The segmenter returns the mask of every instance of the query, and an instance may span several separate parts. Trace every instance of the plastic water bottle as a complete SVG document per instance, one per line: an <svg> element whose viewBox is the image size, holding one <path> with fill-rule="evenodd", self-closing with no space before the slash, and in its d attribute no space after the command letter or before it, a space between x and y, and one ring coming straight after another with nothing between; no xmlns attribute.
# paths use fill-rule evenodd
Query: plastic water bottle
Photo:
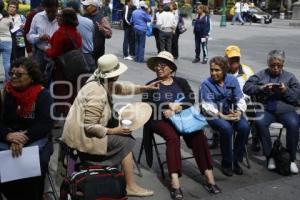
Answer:
<svg viewBox="0 0 300 200"><path fill-rule="evenodd" d="M25 47L25 42L24 38L23 33L22 31L17 31L16 36L16 40L18 48L19 47Z"/></svg>

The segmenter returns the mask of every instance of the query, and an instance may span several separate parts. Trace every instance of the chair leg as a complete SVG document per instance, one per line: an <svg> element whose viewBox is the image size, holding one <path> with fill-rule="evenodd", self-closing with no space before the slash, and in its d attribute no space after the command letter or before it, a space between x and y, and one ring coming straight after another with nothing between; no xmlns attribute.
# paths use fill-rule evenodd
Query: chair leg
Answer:
<svg viewBox="0 0 300 200"><path fill-rule="evenodd" d="M49 172L46 173L50 184L51 190L52 188L52 193L54 197L55 200L59 200L57 192L55 186L54 182Z"/></svg>
<svg viewBox="0 0 300 200"><path fill-rule="evenodd" d="M245 156L248 170L249 169L251 168L249 160L249 156L247 147L247 143L245 146Z"/></svg>
<svg viewBox="0 0 300 200"><path fill-rule="evenodd" d="M137 163L140 164L142 154L144 149L144 145L142 141L141 145L138 158Z"/></svg>
<svg viewBox="0 0 300 200"><path fill-rule="evenodd" d="M138 176L140 177L144 176L143 175L141 171L140 166L136 159L134 154L132 154L133 156L133 160L138 171Z"/></svg>
<svg viewBox="0 0 300 200"><path fill-rule="evenodd" d="M161 172L162 178L163 179L165 179L165 176L163 167L163 163L161 161L160 156L156 142L154 137L153 135L152 141L153 139L153 144L155 149L156 155Z"/></svg>

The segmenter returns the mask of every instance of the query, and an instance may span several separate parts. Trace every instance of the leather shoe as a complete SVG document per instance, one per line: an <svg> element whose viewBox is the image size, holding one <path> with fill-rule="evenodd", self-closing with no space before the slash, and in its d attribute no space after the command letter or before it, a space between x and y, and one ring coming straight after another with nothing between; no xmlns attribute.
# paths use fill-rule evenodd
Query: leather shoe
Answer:
<svg viewBox="0 0 300 200"><path fill-rule="evenodd" d="M226 167L222 166L222 173L226 176L233 176L233 172L231 167Z"/></svg>
<svg viewBox="0 0 300 200"><path fill-rule="evenodd" d="M195 58L192 62L192 63L196 63L200 62L200 58Z"/></svg>
<svg viewBox="0 0 300 200"><path fill-rule="evenodd" d="M185 199L183 198L183 194L181 188L175 189L177 188L171 188L170 193L172 200L181 200Z"/></svg>
<svg viewBox="0 0 300 200"><path fill-rule="evenodd" d="M243 174L243 170L242 169L239 165L238 162L235 162L233 168L233 172L238 175L242 175Z"/></svg>

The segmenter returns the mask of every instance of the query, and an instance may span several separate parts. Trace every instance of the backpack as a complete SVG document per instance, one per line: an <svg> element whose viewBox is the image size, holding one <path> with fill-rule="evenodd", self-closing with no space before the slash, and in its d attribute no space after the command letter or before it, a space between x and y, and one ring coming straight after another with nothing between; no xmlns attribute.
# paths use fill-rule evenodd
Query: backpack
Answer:
<svg viewBox="0 0 300 200"><path fill-rule="evenodd" d="M280 140L281 134L280 132L280 134L273 144L272 152L271 154L275 161L276 169L277 173L281 174L282 175L287 176L291 174L290 168L291 162L291 158L290 153L286 150L288 149L284 148Z"/></svg>
<svg viewBox="0 0 300 200"><path fill-rule="evenodd" d="M74 172L70 177L64 179L61 185L60 190L60 199L63 200L122 200L126 200L126 183L124 173L120 172L117 168L110 167L92 166L86 166L78 172Z"/></svg>

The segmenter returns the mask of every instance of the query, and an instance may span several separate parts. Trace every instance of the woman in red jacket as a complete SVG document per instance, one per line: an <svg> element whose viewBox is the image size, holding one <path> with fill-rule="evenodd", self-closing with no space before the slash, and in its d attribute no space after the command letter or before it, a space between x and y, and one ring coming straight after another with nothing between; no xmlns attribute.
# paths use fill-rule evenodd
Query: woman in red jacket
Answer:
<svg viewBox="0 0 300 200"><path fill-rule="evenodd" d="M69 108L72 104L77 94L76 82L71 82L67 81L64 74L63 69L57 58L67 52L76 49L81 48L82 44L82 40L81 35L77 31L76 26L78 25L78 21L76 13L73 9L69 8L64 8L58 18L59 28L53 35L49 42L51 46L45 49L45 51L48 57L53 59L55 63L52 74L53 93L53 97L58 104L57 104L55 108L56 112L56 116L66 116L68 112ZM66 83L59 83L55 81L66 81ZM62 96L66 96L67 97L62 99ZM71 93L71 97L68 97L70 93ZM65 105L58 105L63 103ZM69 104L70 106L66 105L65 103ZM59 99L55 98L59 96Z"/></svg>

